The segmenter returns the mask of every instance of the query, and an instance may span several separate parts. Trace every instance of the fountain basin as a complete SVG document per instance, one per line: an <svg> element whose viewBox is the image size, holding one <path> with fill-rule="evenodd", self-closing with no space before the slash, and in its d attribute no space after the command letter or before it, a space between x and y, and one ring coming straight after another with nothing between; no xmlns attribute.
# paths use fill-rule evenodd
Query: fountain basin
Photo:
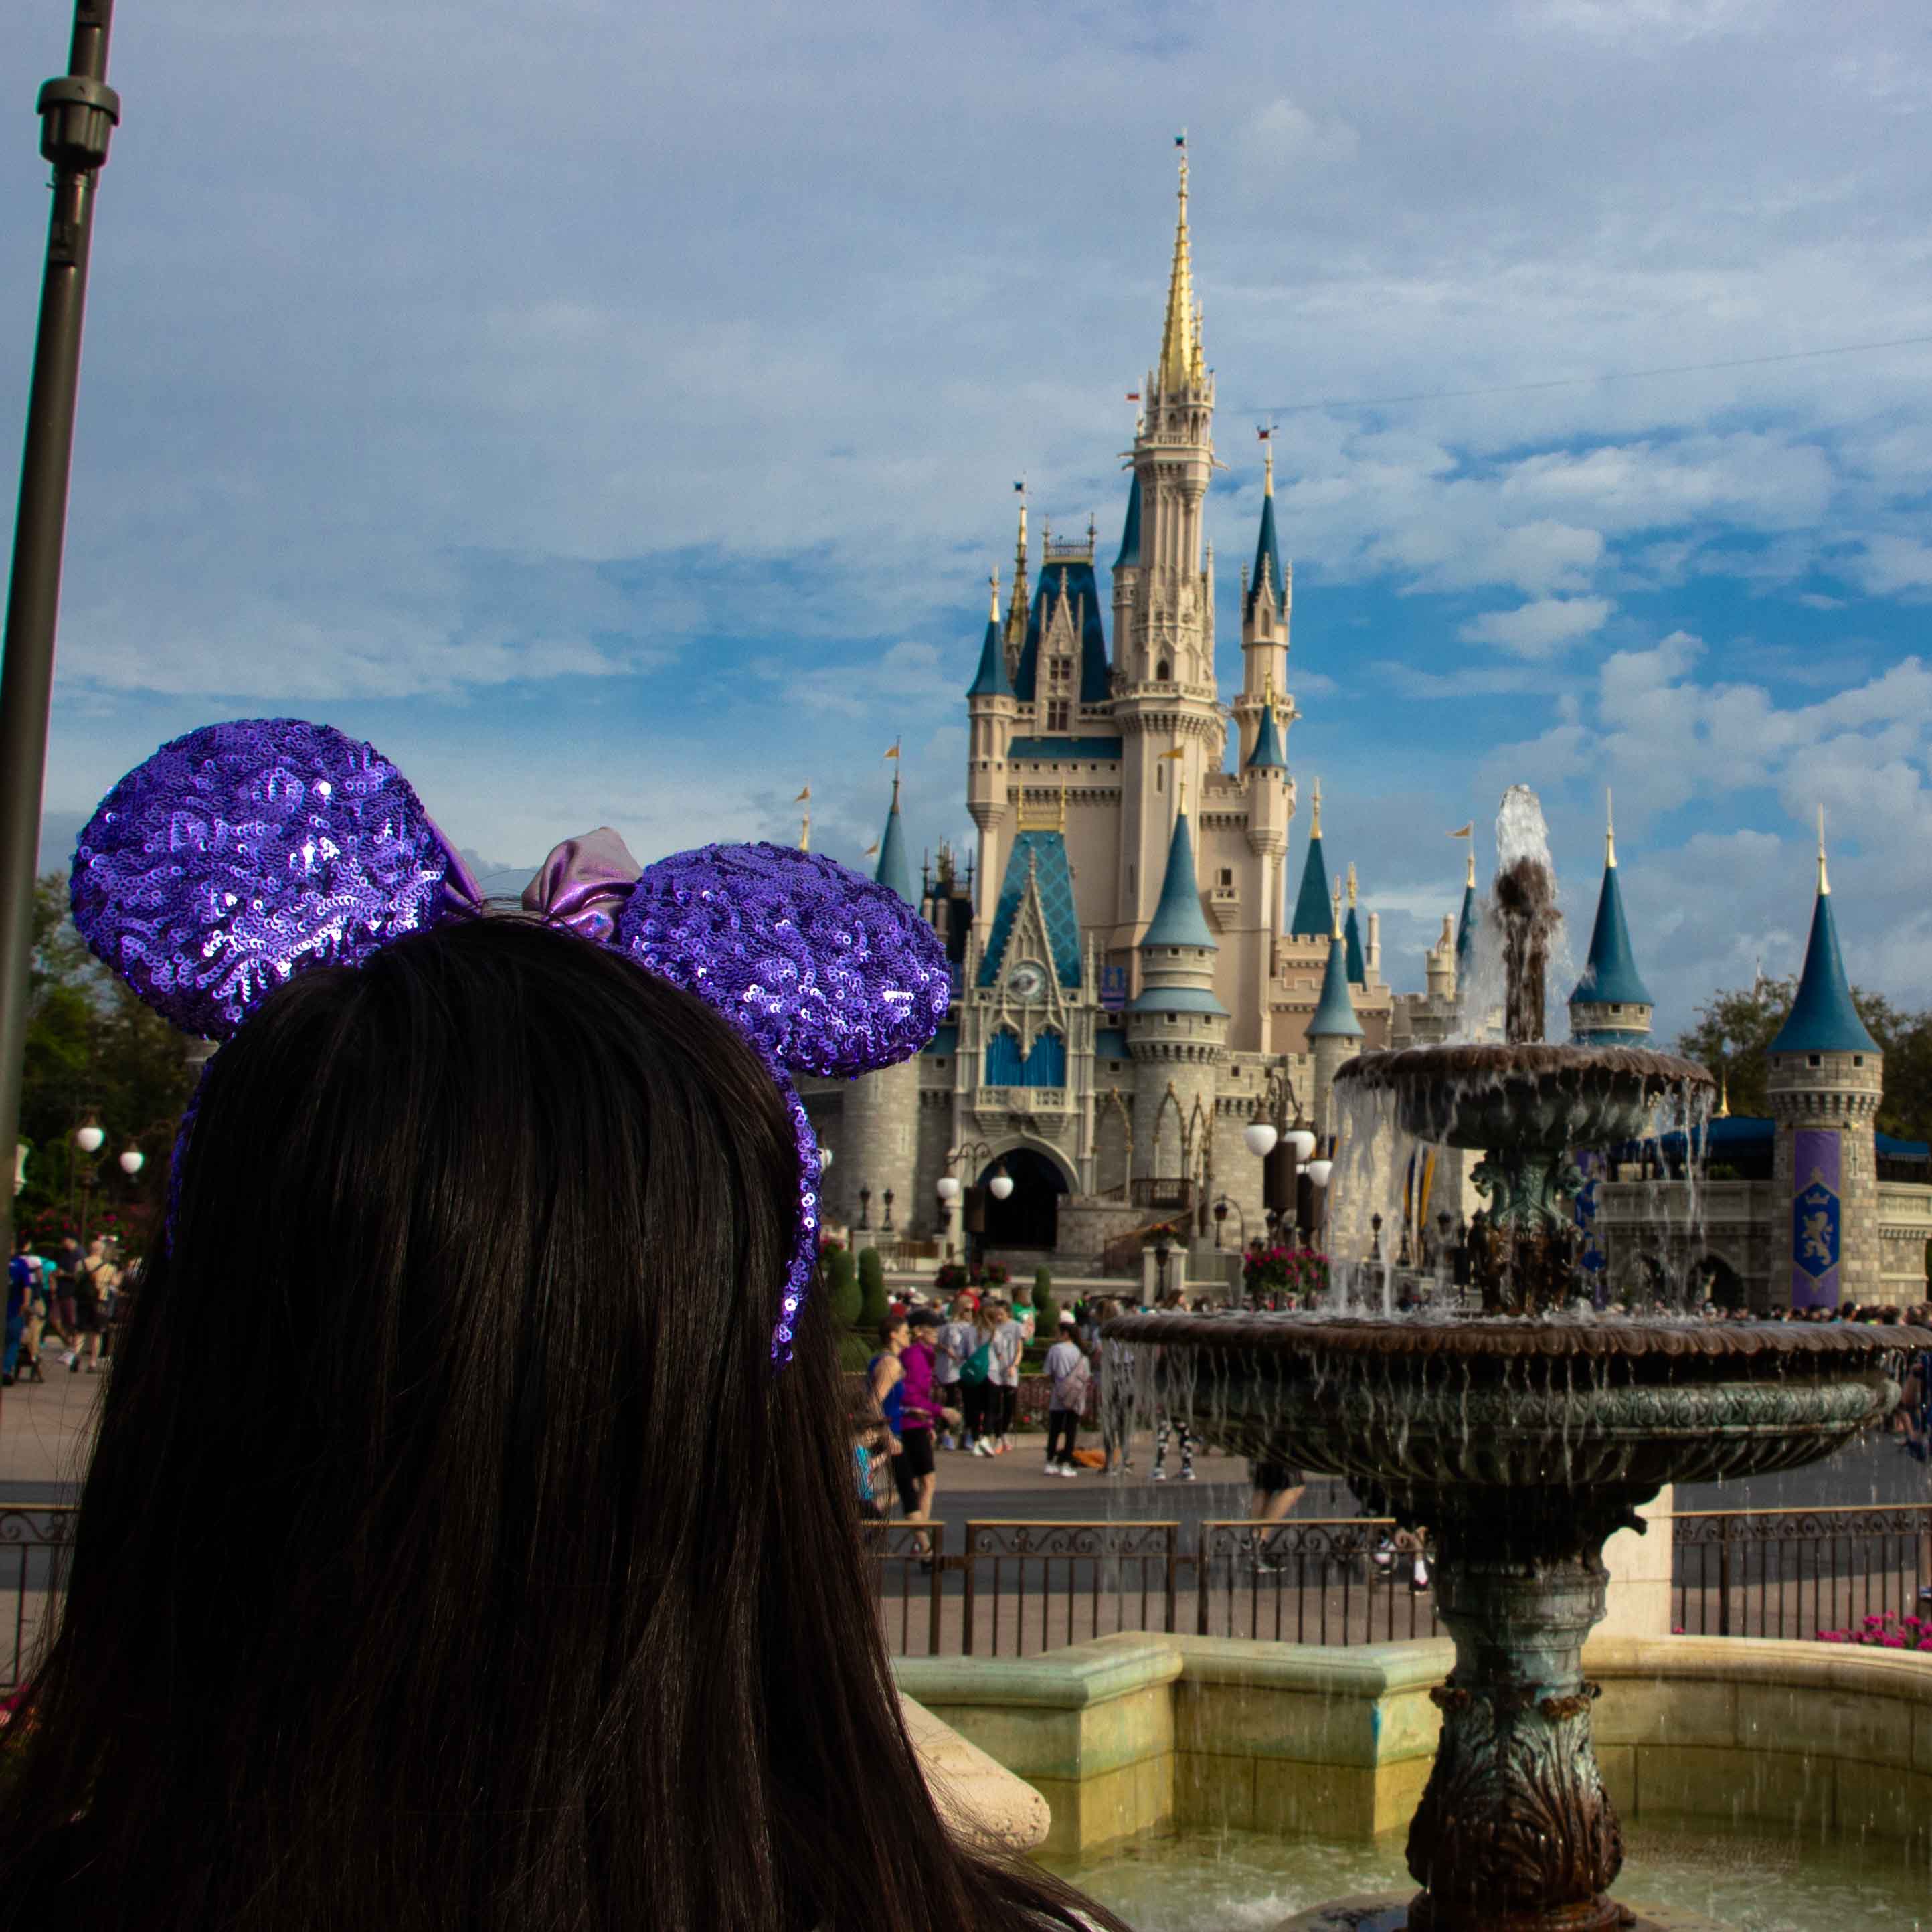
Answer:
<svg viewBox="0 0 1932 1932"><path fill-rule="evenodd" d="M1640 1137L1655 1101L1670 1094L1714 1092L1716 1083L1702 1065L1681 1057L1638 1048L1529 1043L1476 1042L1364 1054L1342 1064L1334 1076L1339 1087L1392 1094L1403 1131L1417 1138L1468 1149L1532 1148L1556 1153L1579 1148L1619 1144Z"/></svg>

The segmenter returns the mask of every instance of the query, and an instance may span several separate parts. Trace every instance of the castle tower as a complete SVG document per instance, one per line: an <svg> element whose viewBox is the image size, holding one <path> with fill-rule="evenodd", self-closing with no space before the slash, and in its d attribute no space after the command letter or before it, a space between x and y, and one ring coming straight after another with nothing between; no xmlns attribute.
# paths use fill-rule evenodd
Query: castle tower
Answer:
<svg viewBox="0 0 1932 1932"><path fill-rule="evenodd" d="M1319 1001L1307 1029L1314 1061L1313 1108L1316 1132L1324 1138L1337 1131L1338 1120L1332 1095L1335 1075L1340 1065L1360 1053L1364 1034L1353 1004L1347 970L1347 944L1339 890L1334 902L1330 952Z"/></svg>
<svg viewBox="0 0 1932 1932"><path fill-rule="evenodd" d="M1568 1003L1574 1042L1580 1045L1642 1046L1649 1039L1653 1012L1652 998L1639 975L1630 942L1618 883L1612 821L1609 821L1606 800L1606 862L1586 967Z"/></svg>
<svg viewBox="0 0 1932 1932"><path fill-rule="evenodd" d="M875 1231L883 1227L886 1190L892 1190L894 1232L905 1231L926 1204L915 1196L920 1076L918 1058L916 1055L851 1083L845 1090L839 1156L829 1178L837 1213L850 1225L858 1220L860 1187L870 1190L872 1226ZM894 891L916 911L921 896L914 880L899 808L900 782L896 774L886 823L880 842L874 880Z"/></svg>
<svg viewBox="0 0 1932 1932"><path fill-rule="evenodd" d="M1773 1266L1772 1295L1789 1290L1793 1307L1826 1307L1877 1299L1882 1274L1874 1124L1882 1089L1883 1054L1852 1002L1836 933L1826 860L1820 811L1816 900L1801 978L1790 1014L1768 1051L1769 1100L1777 1129L1774 1162L1774 1200L1790 1205L1774 1256L1783 1255L1789 1267Z"/></svg>
<svg viewBox="0 0 1932 1932"><path fill-rule="evenodd" d="M1133 1066L1133 1136L1136 1166L1142 1177L1175 1178L1180 1173L1179 1151L1198 1101L1211 1123L1215 1105L1217 1064L1226 1044L1229 1016L1214 992L1217 943L1204 914L1184 796L1174 822L1159 902L1138 946L1142 989L1125 1009L1126 1039Z"/></svg>
<svg viewBox="0 0 1932 1932"><path fill-rule="evenodd" d="M1442 928L1436 944L1425 954L1426 994L1430 1000L1448 1003L1454 1000L1456 976L1456 940L1454 923L1449 914L1444 914Z"/></svg>
<svg viewBox="0 0 1932 1932"><path fill-rule="evenodd" d="M1211 434L1215 385L1205 368L1191 271L1186 156L1183 151L1168 303L1158 359L1148 374L1132 455L1134 482L1120 565L1117 565L1112 718L1120 740L1122 806L1114 948L1124 952L1150 912L1166 858L1175 794L1204 797L1207 775L1222 770L1227 734L1216 689L1210 566L1204 562L1202 508L1214 460Z"/></svg>
<svg viewBox="0 0 1932 1932"><path fill-rule="evenodd" d="M1264 494L1253 566L1243 586L1243 689L1232 707L1239 730L1240 756L1244 766L1251 758L1264 704L1276 710L1278 730L1283 731L1295 716L1292 699L1278 703L1274 694L1286 692L1292 574L1283 566L1278 544L1274 512L1273 449L1271 436L1264 456Z"/></svg>
<svg viewBox="0 0 1932 1932"><path fill-rule="evenodd" d="M1000 610L997 573L991 578L991 604L980 665L968 693L969 725L967 805L980 834L975 873L980 895L974 922L980 944L985 945L1010 844L1007 758L1019 710L1009 670ZM1024 505L1020 556L1024 561Z"/></svg>
<svg viewBox="0 0 1932 1932"><path fill-rule="evenodd" d="M1460 998L1467 991L1470 952L1478 917L1475 859L1472 834L1468 851L1465 893L1454 938L1453 995Z"/></svg>

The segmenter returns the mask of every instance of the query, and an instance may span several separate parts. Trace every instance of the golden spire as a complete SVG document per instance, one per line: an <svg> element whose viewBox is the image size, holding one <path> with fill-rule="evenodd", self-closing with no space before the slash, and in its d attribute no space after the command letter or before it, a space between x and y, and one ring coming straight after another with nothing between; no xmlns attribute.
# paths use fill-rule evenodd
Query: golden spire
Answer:
<svg viewBox="0 0 1932 1932"><path fill-rule="evenodd" d="M1830 890L1827 872L1825 840L1825 811L1822 802L1818 808L1818 893L1821 896L1828 896Z"/></svg>
<svg viewBox="0 0 1932 1932"><path fill-rule="evenodd" d="M1161 352L1156 374L1162 392L1192 386L1199 382L1202 373L1202 356L1191 274L1191 262L1187 218L1188 164L1184 136L1179 163L1178 214L1169 292Z"/></svg>
<svg viewBox="0 0 1932 1932"><path fill-rule="evenodd" d="M1274 494L1273 440L1271 436L1264 452L1264 496L1271 499Z"/></svg>
<svg viewBox="0 0 1932 1932"><path fill-rule="evenodd" d="M1614 868L1617 863L1615 844L1612 795L1610 789L1606 788L1606 868Z"/></svg>
<svg viewBox="0 0 1932 1932"><path fill-rule="evenodd" d="M1025 497L1022 490L1019 505L1014 572L1006 626L1006 639L1010 646L1024 637L1026 620L1028 548L1027 508Z"/></svg>
<svg viewBox="0 0 1932 1932"><path fill-rule="evenodd" d="M1342 896L1341 887L1338 885L1334 890L1333 896L1334 913L1333 939L1337 942L1344 940L1346 936L1342 910Z"/></svg>
<svg viewBox="0 0 1932 1932"><path fill-rule="evenodd" d="M1347 894L1348 906L1352 909L1356 906L1358 899L1358 886L1355 863L1351 860L1347 868Z"/></svg>
<svg viewBox="0 0 1932 1932"><path fill-rule="evenodd" d="M1321 818L1322 794L1320 778L1317 776L1314 778L1310 830L1310 839L1321 838Z"/></svg>
<svg viewBox="0 0 1932 1932"><path fill-rule="evenodd" d="M1473 888L1476 883L1476 868L1472 840L1468 850L1466 878L1466 886Z"/></svg>
<svg viewBox="0 0 1932 1932"><path fill-rule="evenodd" d="M1727 1069L1720 1066L1720 1089L1719 1102L1713 1118L1729 1118L1727 1080Z"/></svg>
<svg viewBox="0 0 1932 1932"><path fill-rule="evenodd" d="M1000 616L999 602L999 574L996 566L989 573L988 580L990 596L989 621L998 622Z"/></svg>

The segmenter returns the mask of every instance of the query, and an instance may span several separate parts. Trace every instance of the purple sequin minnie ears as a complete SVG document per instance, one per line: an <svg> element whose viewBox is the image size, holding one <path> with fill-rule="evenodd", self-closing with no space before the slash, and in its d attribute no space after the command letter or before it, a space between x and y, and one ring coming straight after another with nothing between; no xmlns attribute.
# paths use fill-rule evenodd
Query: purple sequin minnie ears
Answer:
<svg viewBox="0 0 1932 1932"><path fill-rule="evenodd" d="M326 726L278 718L208 725L164 746L112 788L81 835L70 879L74 919L91 948L148 1004L184 1031L225 1040L274 988L313 964L356 964L403 934L484 910L478 885L397 769L374 748ZM640 868L608 829L558 846L524 895L524 905L706 1000L737 1027L770 1070L793 1120L800 1166L796 1234L771 1343L775 1366L790 1360L796 1318L818 1258L819 1151L791 1073L854 1077L910 1058L932 1037L949 1002L947 963L936 934L894 892L821 856L768 844L706 846Z"/></svg>

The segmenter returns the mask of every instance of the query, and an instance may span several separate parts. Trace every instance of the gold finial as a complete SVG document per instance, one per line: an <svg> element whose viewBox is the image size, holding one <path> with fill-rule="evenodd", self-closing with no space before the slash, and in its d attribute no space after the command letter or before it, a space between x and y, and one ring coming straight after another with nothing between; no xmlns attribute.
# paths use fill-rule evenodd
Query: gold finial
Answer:
<svg viewBox="0 0 1932 1932"><path fill-rule="evenodd" d="M1827 870L1825 838L1825 809L1821 802L1817 809L1818 830L1818 892L1820 896L1828 896L1830 890Z"/></svg>
<svg viewBox="0 0 1932 1932"><path fill-rule="evenodd" d="M1727 1069L1720 1067L1720 1089L1719 1101L1714 1118L1729 1118L1727 1083Z"/></svg>
<svg viewBox="0 0 1932 1932"><path fill-rule="evenodd" d="M1314 780L1311 818L1310 839L1321 838L1322 782L1318 776Z"/></svg>
<svg viewBox="0 0 1932 1932"><path fill-rule="evenodd" d="M989 620L997 622L1000 616L999 604L999 574L996 566L989 573L988 579L990 598L989 606Z"/></svg>
<svg viewBox="0 0 1932 1932"><path fill-rule="evenodd" d="M1178 220L1168 298L1161 353L1156 372L1162 391L1190 386L1200 380L1202 358L1191 277L1191 261L1187 218L1188 163L1184 135L1180 143Z"/></svg>
<svg viewBox="0 0 1932 1932"><path fill-rule="evenodd" d="M1617 864L1615 844L1612 796L1610 789L1606 788L1606 868L1615 868Z"/></svg>
<svg viewBox="0 0 1932 1932"><path fill-rule="evenodd" d="M1468 850L1466 878L1466 886L1473 888L1476 883L1476 863L1474 855L1473 842L1473 839Z"/></svg>
<svg viewBox="0 0 1932 1932"><path fill-rule="evenodd" d="M1270 437L1264 452L1264 496L1271 499L1274 493L1273 441Z"/></svg>
<svg viewBox="0 0 1932 1932"><path fill-rule="evenodd" d="M1338 886L1334 890L1333 900L1334 910L1333 938L1336 941L1342 941L1346 938L1342 910L1342 897L1341 888Z"/></svg>
<svg viewBox="0 0 1932 1932"><path fill-rule="evenodd" d="M1184 816L1186 812L1186 773L1184 769L1177 775L1177 818Z"/></svg>
<svg viewBox="0 0 1932 1932"><path fill-rule="evenodd" d="M1347 890L1348 902L1352 910L1358 904L1358 886L1355 863L1351 860L1347 868Z"/></svg>

